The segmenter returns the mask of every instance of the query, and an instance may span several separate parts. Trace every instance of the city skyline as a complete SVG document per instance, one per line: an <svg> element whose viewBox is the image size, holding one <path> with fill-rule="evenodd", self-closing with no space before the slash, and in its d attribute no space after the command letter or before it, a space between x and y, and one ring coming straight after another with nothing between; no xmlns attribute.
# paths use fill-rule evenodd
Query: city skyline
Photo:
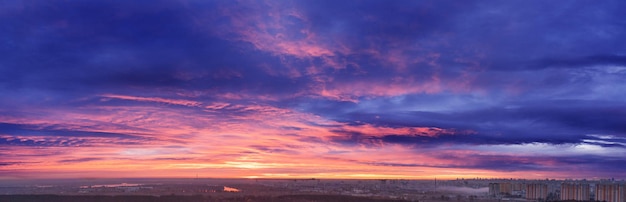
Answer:
<svg viewBox="0 0 626 202"><path fill-rule="evenodd" d="M0 151L0 179L81 178L274 178L434 179L477 178L579 179L626 178L626 46L626 15L623 1L236 1L154 1L150 2L96 1L11 1L0 2Z"/></svg>

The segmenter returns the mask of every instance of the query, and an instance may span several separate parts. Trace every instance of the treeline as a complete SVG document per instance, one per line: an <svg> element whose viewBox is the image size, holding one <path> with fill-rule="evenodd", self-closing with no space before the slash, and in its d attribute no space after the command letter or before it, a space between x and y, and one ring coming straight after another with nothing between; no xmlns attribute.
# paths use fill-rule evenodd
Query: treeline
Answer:
<svg viewBox="0 0 626 202"><path fill-rule="evenodd" d="M314 201L327 202L400 202L404 200L377 199L361 197L338 195L294 195L272 196L248 196L226 197L216 197L197 195L189 196L177 195L155 196L137 196L133 195L115 196L101 196L79 195L0 195L0 202L83 202L87 201L92 202L310 202Z"/></svg>

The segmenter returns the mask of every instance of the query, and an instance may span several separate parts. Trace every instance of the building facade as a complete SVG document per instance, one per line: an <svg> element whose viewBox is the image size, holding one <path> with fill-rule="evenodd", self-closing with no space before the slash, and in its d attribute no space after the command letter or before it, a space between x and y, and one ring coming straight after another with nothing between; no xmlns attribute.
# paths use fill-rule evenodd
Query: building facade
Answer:
<svg viewBox="0 0 626 202"><path fill-rule="evenodd" d="M560 199L563 200L586 201L591 200L590 195L590 185L587 183L563 183L561 184L560 195Z"/></svg>
<svg viewBox="0 0 626 202"><path fill-rule="evenodd" d="M515 183L505 182L501 182L499 183L490 183L489 186L489 195L493 197L497 197L506 196L512 195L515 185L519 185Z"/></svg>
<svg viewBox="0 0 626 202"><path fill-rule="evenodd" d="M500 191L499 187L499 183L489 183L488 187L489 187L488 195L492 197L495 197L499 195Z"/></svg>
<svg viewBox="0 0 626 202"><path fill-rule="evenodd" d="M526 187L526 199L537 200L544 200L547 198L548 194L548 188L547 184L541 183L533 183L531 184L527 184Z"/></svg>
<svg viewBox="0 0 626 202"><path fill-rule="evenodd" d="M616 202L626 202L626 188L625 184L621 183L600 183L595 185L595 200L597 201Z"/></svg>

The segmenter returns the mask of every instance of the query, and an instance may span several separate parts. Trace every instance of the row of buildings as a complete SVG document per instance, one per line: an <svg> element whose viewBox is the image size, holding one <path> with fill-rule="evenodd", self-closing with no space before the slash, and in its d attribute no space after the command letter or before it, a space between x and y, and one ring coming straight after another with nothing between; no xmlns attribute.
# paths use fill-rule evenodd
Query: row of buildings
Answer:
<svg viewBox="0 0 626 202"><path fill-rule="evenodd" d="M544 200L548 198L549 192L548 185L544 183L517 183L505 182L501 183L489 183L489 196L500 198L505 197L525 197L526 199L539 200Z"/></svg>
<svg viewBox="0 0 626 202"><path fill-rule="evenodd" d="M595 197L597 201L618 202L626 202L626 188L624 184L596 184L595 195Z"/></svg>
<svg viewBox="0 0 626 202"><path fill-rule="evenodd" d="M523 197L530 200L550 200L573 201L594 201L617 202L626 202L626 184L623 182L588 182L562 182L559 184L552 182L509 182L489 183L489 194L491 197L502 198L508 198Z"/></svg>

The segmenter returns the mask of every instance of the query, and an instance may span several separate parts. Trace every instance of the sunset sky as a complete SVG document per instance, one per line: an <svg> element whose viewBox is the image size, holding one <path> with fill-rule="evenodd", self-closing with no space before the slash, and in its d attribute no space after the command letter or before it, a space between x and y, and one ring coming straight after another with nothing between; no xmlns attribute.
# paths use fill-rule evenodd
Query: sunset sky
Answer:
<svg viewBox="0 0 626 202"><path fill-rule="evenodd" d="M263 1L157 0L151 1L9 0L0 3L0 179L146 177L283 178L384 178L443 179L483 177L530 178L626 178L626 5L626 1L495 1L395 0L391 1L289 0Z"/></svg>

